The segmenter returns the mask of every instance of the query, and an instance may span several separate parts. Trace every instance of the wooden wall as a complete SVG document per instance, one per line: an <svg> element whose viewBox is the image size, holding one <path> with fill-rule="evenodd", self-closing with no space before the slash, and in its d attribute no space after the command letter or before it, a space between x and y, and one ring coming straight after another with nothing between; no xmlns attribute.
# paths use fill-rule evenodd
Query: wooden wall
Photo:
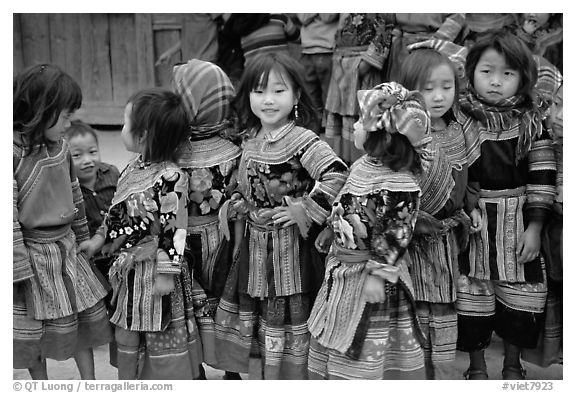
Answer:
<svg viewBox="0 0 576 393"><path fill-rule="evenodd" d="M91 124L100 125L122 125L124 107L127 99L134 92L143 88L155 86L169 86L171 75L171 65L182 60L178 53L168 65L157 66L153 65L160 54L180 39L181 29L181 18L179 14L13 14L13 64L14 74L31 65L47 62L55 63L72 76L81 86L83 93L83 106L77 113L78 117Z"/></svg>

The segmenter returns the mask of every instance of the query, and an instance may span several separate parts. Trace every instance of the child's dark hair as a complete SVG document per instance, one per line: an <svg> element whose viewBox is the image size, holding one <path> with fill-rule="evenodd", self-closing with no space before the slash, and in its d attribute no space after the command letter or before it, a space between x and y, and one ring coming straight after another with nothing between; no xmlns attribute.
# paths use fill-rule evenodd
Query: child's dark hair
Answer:
<svg viewBox="0 0 576 393"><path fill-rule="evenodd" d="M141 138L146 132L145 145L143 160L151 162L176 161L178 147L186 139L188 132L188 122L185 110L180 96L166 89L158 88L150 88L135 93L128 100L127 104L132 104L132 110L130 115L131 127L130 131L135 138Z"/></svg>
<svg viewBox="0 0 576 393"><path fill-rule="evenodd" d="M471 48L467 56L465 67L465 72L469 81L473 87L474 79L474 72L483 53L489 49L493 49L503 56L508 66L520 73L520 82L516 95L523 96L525 100L523 104L527 107L531 107L533 100L533 92L535 84L537 80L537 68L531 52L521 39L516 36L510 31L503 29L491 33L484 36L475 44Z"/></svg>
<svg viewBox="0 0 576 393"><path fill-rule="evenodd" d="M369 132L366 140L362 146L368 155L379 160L394 171L398 171L406 169L417 175L422 174L422 162L419 155L417 154L407 137L399 133L389 133L383 130L373 132Z"/></svg>
<svg viewBox="0 0 576 393"><path fill-rule="evenodd" d="M99 142L97 134L95 130L88 124L81 120L77 119L72 121L71 120L71 125L67 128L65 136L67 140L71 139L78 136L90 135L95 139L97 146Z"/></svg>
<svg viewBox="0 0 576 393"><path fill-rule="evenodd" d="M82 105L82 95L81 88L75 80L56 66L51 64L39 64L26 69L14 77L13 86L13 130L20 133L27 152L32 153L35 149L50 142L45 138L44 132L55 125L60 115L64 111L74 112Z"/></svg>
<svg viewBox="0 0 576 393"><path fill-rule="evenodd" d="M398 80L397 82L409 90L419 90L423 89L433 70L441 65L447 64L453 72L454 78L454 101L453 106L457 105L458 99L459 85L457 69L452 61L444 54L434 49L424 48L412 51L404 60L400 69ZM451 121L456 121L453 108L450 108L442 117L448 125Z"/></svg>
<svg viewBox="0 0 576 393"><path fill-rule="evenodd" d="M299 94L298 107L298 119L295 118L294 110L290 113L289 118L296 121L296 124L307 128L315 119L316 113L313 108L313 104L302 77L304 71L299 63L287 54L279 52L261 54L256 56L248 62L241 79L235 99L233 101L233 107L237 114L240 121L240 126L247 129L259 128L261 125L260 119L253 113L250 107L250 93L257 88L266 88L271 70L275 71L279 74L280 78L286 78L285 82L290 85L296 94Z"/></svg>

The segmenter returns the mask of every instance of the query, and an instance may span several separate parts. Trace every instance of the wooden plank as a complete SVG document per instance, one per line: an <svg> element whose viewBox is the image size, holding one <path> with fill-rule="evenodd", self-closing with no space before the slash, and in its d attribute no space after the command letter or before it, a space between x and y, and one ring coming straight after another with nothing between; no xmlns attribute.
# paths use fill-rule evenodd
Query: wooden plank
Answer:
<svg viewBox="0 0 576 393"><path fill-rule="evenodd" d="M112 83L110 61L110 49L108 14L80 14L81 63L82 67L82 80L81 84L84 96L87 101L111 101L113 96L112 91Z"/></svg>
<svg viewBox="0 0 576 393"><path fill-rule="evenodd" d="M140 89L150 87L156 86L156 83L154 73L154 63L155 61L153 48L152 25L152 19L150 14L145 14L137 13L135 16L135 33L136 61L137 67L138 85Z"/></svg>
<svg viewBox="0 0 576 393"><path fill-rule="evenodd" d="M169 13L156 13L152 15L152 22L154 31L165 30L182 30L182 18L181 14Z"/></svg>
<svg viewBox="0 0 576 393"><path fill-rule="evenodd" d="M13 16L13 76L17 75L21 71L23 70L24 66L23 51L22 44L21 31L20 14L14 13Z"/></svg>
<svg viewBox="0 0 576 393"><path fill-rule="evenodd" d="M110 57L113 92L113 102L125 103L131 94L139 89L138 80L136 58L135 37L134 14L110 14Z"/></svg>
<svg viewBox="0 0 576 393"><path fill-rule="evenodd" d="M81 84L82 78L81 62L79 58L80 50L80 37L79 14L61 14L49 14L50 41L51 53L51 61L60 67L77 81Z"/></svg>
<svg viewBox="0 0 576 393"><path fill-rule="evenodd" d="M27 67L34 64L47 63L51 61L50 52L48 14L20 14L20 20L22 31L23 65Z"/></svg>
<svg viewBox="0 0 576 393"><path fill-rule="evenodd" d="M155 62L160 55L175 44L180 39L181 29L177 29L175 30L154 30L154 44ZM170 60L167 64L162 64L155 67L155 78L157 86L169 87L171 82L173 65L176 63L181 62L181 51L178 51Z"/></svg>
<svg viewBox="0 0 576 393"><path fill-rule="evenodd" d="M124 120L124 115L125 103L102 101L84 101L81 108L75 113L75 118L80 119L89 124L98 125L122 125Z"/></svg>

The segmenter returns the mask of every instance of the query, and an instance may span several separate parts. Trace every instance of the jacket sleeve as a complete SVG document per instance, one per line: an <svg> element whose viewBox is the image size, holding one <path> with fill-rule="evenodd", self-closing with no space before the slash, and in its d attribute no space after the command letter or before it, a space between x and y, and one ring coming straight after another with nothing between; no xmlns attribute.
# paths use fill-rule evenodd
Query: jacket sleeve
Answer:
<svg viewBox="0 0 576 393"><path fill-rule="evenodd" d="M528 183L526 189L527 198L526 205L526 210L530 221L544 221L548 215L553 206L556 190L556 179L557 169L553 146L551 139L544 139L536 140L528 154Z"/></svg>
<svg viewBox="0 0 576 393"><path fill-rule="evenodd" d="M437 38L453 42L457 37L464 26L465 22L465 13L455 13L453 14L448 14L443 23L434 34L434 37Z"/></svg>
<svg viewBox="0 0 576 393"><path fill-rule="evenodd" d="M316 180L316 186L304 200L304 206L310 218L315 222L323 225L330 212L332 204L346 180L348 175L348 169L346 165L336 154L327 143L318 139L314 139L303 154L301 158L301 162L312 178Z"/></svg>
<svg viewBox="0 0 576 393"><path fill-rule="evenodd" d="M13 180L13 282L16 283L29 279L34 275L31 264L28 250L24 242L19 220L19 214L17 205L19 188L15 177Z"/></svg>
<svg viewBox="0 0 576 393"><path fill-rule="evenodd" d="M70 170L73 200L75 207L75 217L72 223L72 229L75 234L77 243L90 239L90 235L85 210L85 206L79 182L76 176L70 153L68 153L70 157Z"/></svg>

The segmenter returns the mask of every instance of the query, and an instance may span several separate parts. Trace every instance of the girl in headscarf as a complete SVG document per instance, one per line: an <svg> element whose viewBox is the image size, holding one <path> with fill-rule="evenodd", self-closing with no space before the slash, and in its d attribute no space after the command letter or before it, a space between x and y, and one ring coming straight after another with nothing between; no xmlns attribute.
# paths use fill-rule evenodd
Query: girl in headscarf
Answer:
<svg viewBox="0 0 576 393"><path fill-rule="evenodd" d="M421 94L416 91L411 92L394 82L377 85L374 89L358 91L361 118L355 125L355 145L368 153L356 161L346 182L335 201L328 221L331 225L318 237L317 246L322 247L331 236L333 240L326 262L324 281L316 299L308 324L311 335L308 369L310 379L424 379L423 335L416 317L413 286L404 257L414 229L419 208L421 192L417 177L430 155L424 148L430 140L430 120Z"/></svg>
<svg viewBox="0 0 576 393"><path fill-rule="evenodd" d="M182 97L189 122L189 140L183 150L179 164L189 177L189 195L187 241L185 255L194 279L193 303L202 341L204 362L218 369L218 359L214 343L215 334L213 317L227 277L233 252L232 241L236 238L236 244L242 238L244 221L236 220L234 225L228 226L228 211L229 199L236 187L236 173L241 152L240 148L227 138L234 129L229 104L234 95L234 89L227 75L217 66L209 62L193 59L184 64L175 66L173 73L173 88ZM239 374L226 372L224 379L240 379ZM200 378L205 379L203 369Z"/></svg>

